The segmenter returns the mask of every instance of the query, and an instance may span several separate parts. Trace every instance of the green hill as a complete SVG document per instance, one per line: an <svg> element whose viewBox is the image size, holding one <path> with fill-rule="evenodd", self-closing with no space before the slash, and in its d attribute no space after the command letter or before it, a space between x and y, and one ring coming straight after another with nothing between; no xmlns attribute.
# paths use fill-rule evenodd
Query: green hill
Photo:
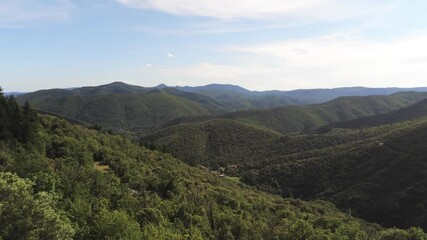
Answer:
<svg viewBox="0 0 427 240"><path fill-rule="evenodd" d="M148 147L159 149L166 152L173 153L176 158L185 160L191 164L202 164L215 169L235 163L240 163L253 154L259 154L260 151L266 148L275 140L281 136L275 132L250 126L228 119L217 119L213 120L191 124L182 124L163 129L152 135L143 137L141 140Z"/></svg>
<svg viewBox="0 0 427 240"><path fill-rule="evenodd" d="M407 227L414 225L427 229L427 211L424 207L427 191L423 186L425 185L427 168L425 147L427 136L427 118L420 118L416 115L412 115L415 119L409 121L361 129L337 129L321 134L288 134L282 135L263 129L228 120L212 120L198 123L184 124L169 127L142 139L145 145L171 153L177 157L193 164L201 163L213 169L224 167L227 175L240 177L241 181L256 186L260 189L287 196L291 196L307 199L326 199L332 201L344 210L349 208L354 215L389 226ZM409 115L400 115L398 111L407 112L416 109L417 114L424 105L423 101L406 108L389 114L409 118Z"/></svg>
<svg viewBox="0 0 427 240"><path fill-rule="evenodd" d="M425 239L427 235L417 228L406 230L388 229L356 219L335 209L331 204L322 201L306 202L294 199L283 199L219 177L202 167L191 167L167 155L141 147L120 136L107 134L71 124L56 117L36 114L28 105L21 109L13 98L4 98L0 93L0 224L0 238L5 239L292 239L408 239Z"/></svg>
<svg viewBox="0 0 427 240"><path fill-rule="evenodd" d="M230 119L246 124L282 133L296 132L312 130L328 124L354 119L362 117L385 113L408 106L426 98L427 93L423 92L407 92L384 96L345 97L344 96L326 103L301 106L289 106L264 110L251 110L228 113L221 116L199 117L187 117L179 118L165 124L164 127L168 127L175 124L179 124L195 122L221 118Z"/></svg>
<svg viewBox="0 0 427 240"><path fill-rule="evenodd" d="M263 156L258 156L259 162L255 167L243 173L242 181L262 188L280 193L284 196L293 196L305 199L314 199L321 198L330 200L343 209L351 209L354 215L370 221L374 221L389 226L398 226L403 227L411 225L420 226L427 230L427 213L421 206L427 204L424 197L427 192L423 186L426 180L425 173L427 171L426 156L423 146L427 144L425 136L427 124L427 118L419 120L361 130L337 130L327 134L302 136L283 141L271 150L278 155L277 157ZM279 151L281 146L290 148L288 152Z"/></svg>
<svg viewBox="0 0 427 240"><path fill-rule="evenodd" d="M233 85L213 84L209 85L196 87L177 87L178 89L211 97L232 107L236 110L255 109L253 108L264 109L289 105L317 104L327 102L339 97L352 96L363 96L384 95L388 95L400 92L416 91L417 92L427 92L427 87L413 88L376 88L354 87L350 87L326 89L303 89L287 91L250 91L241 87Z"/></svg>
<svg viewBox="0 0 427 240"><path fill-rule="evenodd" d="M114 83L108 85L96 87L89 87L70 90L45 90L23 95L18 98L21 103L28 100L35 108L50 112L69 118L108 128L113 128L121 130L143 131L147 131L154 127L162 124L178 117L189 116L209 115L224 112L221 105L214 100L205 96L184 92L174 89L148 89L129 85L121 83Z"/></svg>
<svg viewBox="0 0 427 240"><path fill-rule="evenodd" d="M371 116L367 117L359 118L353 120L334 123L324 127L320 130L325 130L333 128L353 128L353 129L357 128L378 126L386 124L390 124L408 120L417 118L427 116L427 99L425 99L408 107L396 110L388 113Z"/></svg>
<svg viewBox="0 0 427 240"><path fill-rule="evenodd" d="M195 87L176 87L183 91L195 93L203 95L210 97L227 106L230 111L242 110L255 109L267 109L275 107L291 105L296 105L304 104L305 102L291 97L285 96L281 94L276 94L268 92L255 92L233 85L210 84L205 86Z"/></svg>
<svg viewBox="0 0 427 240"><path fill-rule="evenodd" d="M145 88L116 82L102 86L67 89L56 89L39 91L18 96L18 100L22 104L27 100L37 109L91 124L123 131L149 133L164 125L169 126L175 122L188 121L191 117L210 116L215 116L238 110L248 109L248 111L230 113L222 117L236 120L245 123L259 126L280 132L299 131L318 127L329 123L353 119L359 117L388 112L406 106L425 97L427 93L401 93L388 96L350 97L341 98L327 103L300 107L294 105L300 105L307 102L283 94L283 92L253 92L233 85L211 85L193 88L189 87L181 87L173 88L165 86L160 86L153 88ZM338 95L356 93L353 91L340 89ZM368 93L375 92L371 89L362 89ZM269 110L256 111L252 109L271 109ZM391 91L379 91L386 93L399 90L395 89ZM279 106L288 106L284 107L274 108ZM316 92L321 90L312 90Z"/></svg>

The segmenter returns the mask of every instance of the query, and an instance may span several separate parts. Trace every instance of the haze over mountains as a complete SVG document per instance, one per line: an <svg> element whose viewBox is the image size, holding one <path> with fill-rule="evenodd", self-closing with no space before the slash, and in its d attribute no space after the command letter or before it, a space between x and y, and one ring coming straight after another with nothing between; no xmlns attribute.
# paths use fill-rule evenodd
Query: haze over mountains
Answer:
<svg viewBox="0 0 427 240"><path fill-rule="evenodd" d="M152 88L147 88L125 84L120 82L94 87L86 87L80 88L43 90L18 96L18 100L22 103L28 100L35 108L61 115L65 117L109 128L119 129L123 131L148 131L152 128L158 127L170 121L181 117L214 116L234 111L258 109L259 110L292 105L301 105L325 102L340 96L360 96L386 94L390 94L401 91L427 91L427 88L402 89L396 88L373 89L356 87L352 88L298 90L285 92L281 91L253 92L237 86L213 84L202 87L169 87L162 85ZM370 113L382 113L380 108ZM402 103L394 107L403 107Z"/></svg>

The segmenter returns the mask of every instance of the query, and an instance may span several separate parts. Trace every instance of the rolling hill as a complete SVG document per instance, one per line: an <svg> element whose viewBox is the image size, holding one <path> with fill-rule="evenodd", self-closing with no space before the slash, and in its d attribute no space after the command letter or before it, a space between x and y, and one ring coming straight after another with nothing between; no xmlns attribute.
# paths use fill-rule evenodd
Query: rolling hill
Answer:
<svg viewBox="0 0 427 240"><path fill-rule="evenodd" d="M265 109L289 105L297 105L323 103L339 97L352 96L388 95L400 92L406 92L410 91L423 92L427 92L427 87L411 88L376 88L354 87L350 87L326 89L303 89L287 91L250 91L241 87L233 85L212 84L210 85L195 87L176 87L181 90L206 95L231 106L237 107L236 110L252 109L256 108L261 109Z"/></svg>
<svg viewBox="0 0 427 240"><path fill-rule="evenodd" d="M18 100L22 105L27 99L35 108L82 122L123 131L150 133L163 125L168 126L174 120L181 122L182 118L188 120L192 117L211 117L236 111L248 110L230 114L223 117L247 123L259 125L281 132L286 131L298 131L337 121L348 120L357 117L380 113L406 106L415 100L403 97L386 102L389 97L383 97L387 100L378 99L363 103L356 98L347 100L349 105L360 105L360 109L352 109L344 103L340 106L333 106L334 101L316 106L311 105L304 108L294 106L315 102L322 102L343 95L368 95L376 93L387 94L406 89L385 89L351 88L329 89L299 90L285 92L277 91L256 92L247 90L238 86L214 84L200 87L169 87L163 84L153 88L147 88L125 84L120 82L115 82L110 84L94 87L87 87L67 89L53 89L24 94L17 96ZM311 97L319 98L316 100L306 100ZM422 91L427 89L417 88L413 90Z"/></svg>
<svg viewBox="0 0 427 240"><path fill-rule="evenodd" d="M353 129L357 128L378 126L386 124L390 124L403 121L417 118L427 116L427 99L425 99L408 107L407 107L393 111L388 113L375 115L361 118L358 118L353 120L333 123L320 129L323 130L334 128L353 128Z"/></svg>
<svg viewBox="0 0 427 240"><path fill-rule="evenodd" d="M176 158L186 160L186 162L193 165L202 164L211 168L216 169L221 166L222 167L235 163L241 163L244 159L253 154L257 154L268 146L281 135L275 132L247 125L228 119L217 119L191 124L182 124L162 129L151 135L141 138L142 143L149 147L172 153Z"/></svg>
<svg viewBox="0 0 427 240"><path fill-rule="evenodd" d="M260 189L278 194L306 199L327 199L337 204L343 210L350 209L354 215L389 226L407 227L414 225L427 229L427 213L424 208L427 191L424 187L427 168L425 148L427 136L427 117L420 117L425 105L425 100L388 114L401 117L392 123L375 127L356 129L333 129L321 134L277 134L265 129L228 120L211 120L197 123L183 124L168 127L154 134L142 139L145 145L171 153L177 157L193 164L203 164L213 169L224 166L226 174L240 177L243 182L256 186ZM374 115L380 119L385 115Z"/></svg>
<svg viewBox="0 0 427 240"><path fill-rule="evenodd" d="M229 110L232 111L254 109L267 109L275 107L291 105L300 105L306 102L286 96L282 94L272 94L269 92L253 92L238 86L232 85L211 84L206 86L194 87L175 87L183 91L195 93L207 96L212 98L220 102L224 105L228 106Z"/></svg>
<svg viewBox="0 0 427 240"><path fill-rule="evenodd" d="M427 93L408 92L410 93L401 93L385 96L349 97L341 97L326 103L303 106L290 106L261 111L246 111L227 114L224 117L245 123L259 126L276 131L281 133L286 132L293 132L309 130L331 123L354 119L362 117L384 113L404 107L408 106L427 97Z"/></svg>
<svg viewBox="0 0 427 240"><path fill-rule="evenodd" d="M244 124L266 129L282 133L296 132L313 130L322 126L333 123L356 119L357 118L385 113L409 106L427 97L427 92L405 92L384 96L345 97L343 97L321 104L316 104L301 106L289 106L276 108L265 110L253 110L233 112L218 116L190 117L177 118L163 125L163 127L169 127L177 124L190 123L222 118L234 120Z"/></svg>
<svg viewBox="0 0 427 240"><path fill-rule="evenodd" d="M178 117L188 116L211 115L225 112L221 104L208 97L191 93L184 92L174 89L159 89L155 88L151 89L128 85L123 83L112 83L112 84L96 87L88 87L69 90L61 89L45 90L27 94L18 97L18 100L22 103L28 100L35 108L50 112L69 118L108 128L118 129L124 131L128 130L137 131L145 131Z"/></svg>
<svg viewBox="0 0 427 240"><path fill-rule="evenodd" d="M122 136L108 134L74 125L58 118L47 115L38 115L29 107L20 108L13 98L5 98L0 94L0 173L0 222L2 226L0 233L1 239L192 239L374 239L383 240L399 238L404 240L425 239L427 235L417 228L402 229L385 229L375 224L371 224L339 211L329 203L322 201L307 202L293 198L285 199L255 190L250 187L221 178L202 167L191 167L170 156L138 146Z"/></svg>

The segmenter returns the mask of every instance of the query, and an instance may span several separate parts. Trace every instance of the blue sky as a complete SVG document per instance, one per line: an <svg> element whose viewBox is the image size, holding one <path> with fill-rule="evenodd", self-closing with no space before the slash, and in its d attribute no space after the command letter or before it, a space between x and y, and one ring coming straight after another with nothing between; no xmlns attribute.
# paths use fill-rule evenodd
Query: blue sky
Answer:
<svg viewBox="0 0 427 240"><path fill-rule="evenodd" d="M163 83L170 85L203 85L211 83L237 84L252 90L344 87L349 86L384 87L404 87L427 86L427 0L248 0L244 1L232 0L0 0L0 85L7 91L31 91L41 89L97 85L118 81L144 86L153 86Z"/></svg>

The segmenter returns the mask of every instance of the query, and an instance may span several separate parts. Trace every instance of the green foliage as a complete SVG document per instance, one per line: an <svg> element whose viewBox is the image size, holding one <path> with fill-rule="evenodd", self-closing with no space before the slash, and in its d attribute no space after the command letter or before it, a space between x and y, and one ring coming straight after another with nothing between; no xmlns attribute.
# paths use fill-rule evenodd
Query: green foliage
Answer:
<svg viewBox="0 0 427 240"><path fill-rule="evenodd" d="M426 111L420 111L427 105L425 100L408 107L389 114L395 116L400 113L409 113L400 116L414 116L413 120L369 128L355 129L335 129L322 133L276 134L270 131L229 120L212 120L198 123L184 124L168 127L142 139L143 144L169 153L193 165L201 164L215 170L219 167L225 167L225 174L239 178L242 182L256 186L262 190L278 194L306 199L315 199L322 198L332 201L345 211L351 209L352 214L367 220L380 223L386 226L395 226L404 227L417 226L427 229L426 176L427 166L425 162L427 138L427 119L418 117L425 115ZM237 166L238 171L228 171L233 164ZM408 114L416 112L416 116Z"/></svg>
<svg viewBox="0 0 427 240"><path fill-rule="evenodd" d="M237 121L258 126L279 132L280 133L295 132L314 129L330 123L344 121L372 115L384 113L411 105L427 97L427 93L417 93L400 93L387 96L348 97L341 97L326 103L303 106L289 106L262 111L247 111L231 113L224 116L226 118L233 119Z"/></svg>
<svg viewBox="0 0 427 240"><path fill-rule="evenodd" d="M222 105L214 100L204 96L172 89L150 89L132 86L121 83L114 83L108 85L70 90L45 90L23 95L19 97L20 102L30 101L35 108L69 118L101 127L108 128L113 128L120 131L149 131L152 127L161 125L176 118L186 116L191 116L210 115L220 113L224 111Z"/></svg>
<svg viewBox="0 0 427 240"><path fill-rule="evenodd" d="M68 220L63 213L55 208L55 197L49 193L41 192L34 194L32 190L32 182L21 178L11 173L0 172L0 238L5 239L56 239L60 240L67 239L73 239L74 231Z"/></svg>
<svg viewBox="0 0 427 240"><path fill-rule="evenodd" d="M371 116L367 117L359 118L353 120L340 122L331 124L322 128L323 130L327 129L336 128L349 128L354 129L366 127L371 127L400 122L427 116L427 99L421 101L407 107L393 111L388 113Z"/></svg>
<svg viewBox="0 0 427 240"><path fill-rule="evenodd" d="M134 220L128 216L126 212L117 210L111 211L103 210L95 217L94 224L94 237L97 239L107 239L105 240L121 239L138 240L142 238L142 234L140 229L140 225Z"/></svg>
<svg viewBox="0 0 427 240"><path fill-rule="evenodd" d="M321 201L309 202L293 199L286 199L259 191L247 186L221 178L202 167L192 167L166 154L140 147L124 137L108 134L74 125L55 117L45 115L38 118L34 139L24 143L11 135L0 141L0 166L3 171L9 171L14 173L1 173L0 188L0 210L1 238L6 239L108 239L286 239L297 236L313 239L355 239L359 236L366 239L378 239L385 230L380 227L352 217L339 211L329 203ZM109 167L112 171L100 172L94 168L94 162L101 162ZM273 138L278 135L270 132L264 134ZM426 236L422 231L416 231L421 237ZM31 162L31 168L21 169ZM34 156L31 161L24 156Z"/></svg>

